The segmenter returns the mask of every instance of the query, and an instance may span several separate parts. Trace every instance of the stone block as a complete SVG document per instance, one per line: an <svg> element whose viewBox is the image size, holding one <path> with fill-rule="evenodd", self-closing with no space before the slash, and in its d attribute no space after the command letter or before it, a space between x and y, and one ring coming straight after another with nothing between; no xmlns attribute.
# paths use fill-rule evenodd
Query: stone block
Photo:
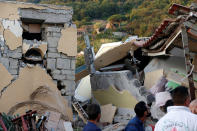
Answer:
<svg viewBox="0 0 197 131"><path fill-rule="evenodd" d="M71 96L73 96L75 91L75 88L70 86L69 86L65 88L65 92L67 92L64 94Z"/></svg>
<svg viewBox="0 0 197 131"><path fill-rule="evenodd" d="M51 58L59 58L60 56L60 54L58 53L49 53L51 52L47 53L48 57Z"/></svg>
<svg viewBox="0 0 197 131"><path fill-rule="evenodd" d="M48 37L53 37L53 32L45 32L45 35Z"/></svg>
<svg viewBox="0 0 197 131"><path fill-rule="evenodd" d="M56 65L58 69L70 69L70 61L71 60L67 59L58 58L57 61L57 65Z"/></svg>
<svg viewBox="0 0 197 131"><path fill-rule="evenodd" d="M59 37L61 37L61 33L55 32L53 32L53 37L61 38Z"/></svg>
<svg viewBox="0 0 197 131"><path fill-rule="evenodd" d="M22 53L22 48L20 47L15 50L14 51L18 53Z"/></svg>
<svg viewBox="0 0 197 131"><path fill-rule="evenodd" d="M69 80L73 80L74 82L75 78L75 75L73 75L69 74L71 75L66 75L66 79Z"/></svg>
<svg viewBox="0 0 197 131"><path fill-rule="evenodd" d="M73 70L61 70L61 74L68 75L75 75L75 71Z"/></svg>
<svg viewBox="0 0 197 131"><path fill-rule="evenodd" d="M49 32L61 32L61 28L57 27L47 27L46 31Z"/></svg>
<svg viewBox="0 0 197 131"><path fill-rule="evenodd" d="M47 59L47 69L52 69L52 70L56 69L56 59Z"/></svg>
<svg viewBox="0 0 197 131"><path fill-rule="evenodd" d="M61 71L59 70L54 70L50 73L55 74L61 74Z"/></svg>
<svg viewBox="0 0 197 131"><path fill-rule="evenodd" d="M9 68L13 69L17 69L18 67L18 63L19 63L17 59L11 59L10 57L9 62Z"/></svg>
<svg viewBox="0 0 197 131"><path fill-rule="evenodd" d="M53 74L52 77L53 79L58 80L63 80L67 77L65 75Z"/></svg>
<svg viewBox="0 0 197 131"><path fill-rule="evenodd" d="M11 51L10 53L9 51L7 55L12 58L19 59L22 57L22 53L18 53L17 51Z"/></svg>
<svg viewBox="0 0 197 131"><path fill-rule="evenodd" d="M0 60L0 61L8 70L9 66L9 60L10 59L1 57Z"/></svg>
<svg viewBox="0 0 197 131"><path fill-rule="evenodd" d="M75 88L76 84L74 80L63 80L62 82L62 86L63 85L66 87L73 88L75 91Z"/></svg>
<svg viewBox="0 0 197 131"><path fill-rule="evenodd" d="M47 37L48 48L57 48L59 40L59 38L55 37Z"/></svg>
<svg viewBox="0 0 197 131"><path fill-rule="evenodd" d="M58 53L57 48L48 48L48 52L57 53L57 51Z"/></svg>
<svg viewBox="0 0 197 131"><path fill-rule="evenodd" d="M76 61L77 60L73 59L71 61L71 69L74 70L75 70L76 66Z"/></svg>
<svg viewBox="0 0 197 131"><path fill-rule="evenodd" d="M15 75L19 74L18 73L18 70L16 69L10 69L8 70L10 74Z"/></svg>

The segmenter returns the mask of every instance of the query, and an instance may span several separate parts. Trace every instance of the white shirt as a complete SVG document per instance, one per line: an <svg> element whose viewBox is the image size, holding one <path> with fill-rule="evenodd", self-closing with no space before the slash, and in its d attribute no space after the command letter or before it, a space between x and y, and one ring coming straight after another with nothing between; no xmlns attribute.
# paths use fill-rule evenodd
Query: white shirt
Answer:
<svg viewBox="0 0 197 131"><path fill-rule="evenodd" d="M155 131L197 131L197 115L193 114L187 107L183 106L171 106L167 108L167 112L169 112L161 118L157 123L155 127Z"/></svg>

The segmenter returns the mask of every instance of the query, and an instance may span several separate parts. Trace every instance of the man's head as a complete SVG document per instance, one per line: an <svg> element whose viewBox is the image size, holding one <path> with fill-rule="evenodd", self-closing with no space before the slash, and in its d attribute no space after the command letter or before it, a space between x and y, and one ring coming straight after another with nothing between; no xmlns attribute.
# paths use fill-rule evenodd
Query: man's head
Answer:
<svg viewBox="0 0 197 131"><path fill-rule="evenodd" d="M90 120L94 121L99 122L101 115L101 110L99 105L97 104L90 104L89 106L88 104L87 111L87 112L89 119Z"/></svg>
<svg viewBox="0 0 197 131"><path fill-rule="evenodd" d="M136 104L134 110L136 114L136 116L140 118L144 121L146 118L147 117L149 117L151 115L149 111L145 102L141 101L140 102Z"/></svg>
<svg viewBox="0 0 197 131"><path fill-rule="evenodd" d="M167 109L169 106L173 106L174 105L172 100L168 100L167 102L166 100L165 106L164 104L163 109L164 113L167 113Z"/></svg>
<svg viewBox="0 0 197 131"><path fill-rule="evenodd" d="M197 114L197 99L193 100L190 104L189 107L192 113Z"/></svg>
<svg viewBox="0 0 197 131"><path fill-rule="evenodd" d="M190 103L190 99L189 95L188 90L187 88L183 86L180 86L178 87L172 91L172 96L173 102L175 106L187 106L188 107Z"/></svg>

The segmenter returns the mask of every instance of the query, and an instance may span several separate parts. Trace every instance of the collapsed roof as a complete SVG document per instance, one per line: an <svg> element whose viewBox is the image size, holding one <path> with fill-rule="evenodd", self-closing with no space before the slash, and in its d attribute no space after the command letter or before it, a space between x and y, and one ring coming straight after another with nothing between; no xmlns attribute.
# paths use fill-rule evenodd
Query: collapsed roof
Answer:
<svg viewBox="0 0 197 131"><path fill-rule="evenodd" d="M196 8L194 4L189 8L181 5L175 4L174 4L170 7L169 12L169 14L173 15L178 17L175 19L168 19L164 20L151 37L146 41L137 41L133 43L138 47L140 47L143 49L144 55L152 56L167 55L169 50L170 50L174 47L183 48L181 36L181 31L183 26L186 26L189 39L189 50L192 52L197 53L197 46L194 45L197 41L197 29L195 24L197 19L197 15Z"/></svg>

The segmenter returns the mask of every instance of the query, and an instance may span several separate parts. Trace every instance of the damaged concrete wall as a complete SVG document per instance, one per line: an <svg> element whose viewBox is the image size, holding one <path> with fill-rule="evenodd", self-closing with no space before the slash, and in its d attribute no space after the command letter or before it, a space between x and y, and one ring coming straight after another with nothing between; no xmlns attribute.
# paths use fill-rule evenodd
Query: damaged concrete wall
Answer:
<svg viewBox="0 0 197 131"><path fill-rule="evenodd" d="M131 71L127 70L123 71L109 72L98 72L91 77L91 85L93 94L97 101L103 105L104 104L113 104L118 107L123 108L129 108L133 109L137 101L143 100L146 101L146 98L148 95L146 91L145 87L141 86L140 82L136 79L134 77Z"/></svg>
<svg viewBox="0 0 197 131"><path fill-rule="evenodd" d="M75 89L75 57L77 53L77 35L76 26L72 22L72 16L73 12L72 8L63 6L41 5L29 4L25 3L13 2L2 2L1 0L0 5L0 65L0 72L6 72L5 77L8 81L3 82L6 84L1 85L0 89L5 89L2 96L6 101L6 96L10 96L10 92L5 90L10 90L9 84L14 85L20 79L20 75L21 69L26 68L29 64L33 67L37 65L46 71L51 77L56 88L62 91L61 94L70 101L67 102L70 103ZM33 83L35 78L32 78L32 81L29 81L30 86ZM8 112L8 110L11 106L2 110L3 111ZM26 85L23 84L19 87L15 87L16 89ZM3 99L0 100L0 106L3 102ZM13 98L10 103L16 102ZM11 91L15 91L14 87ZM44 86L43 84L38 86ZM18 102L22 102L20 99ZM5 79L0 79L3 81Z"/></svg>

